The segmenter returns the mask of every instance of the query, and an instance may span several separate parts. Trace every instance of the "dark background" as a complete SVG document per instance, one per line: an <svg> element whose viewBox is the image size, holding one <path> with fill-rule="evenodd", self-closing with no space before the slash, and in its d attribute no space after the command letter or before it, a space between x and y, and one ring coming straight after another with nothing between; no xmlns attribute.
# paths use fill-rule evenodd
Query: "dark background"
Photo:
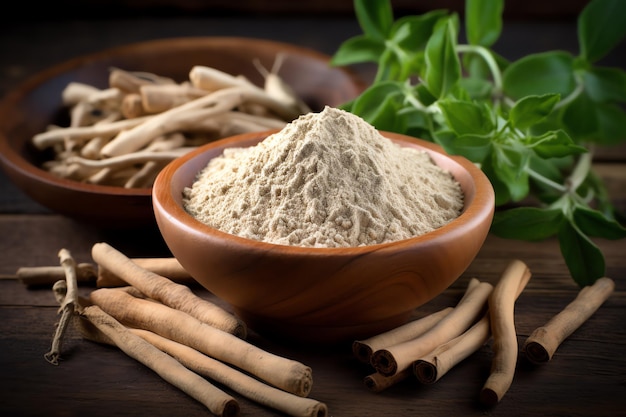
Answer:
<svg viewBox="0 0 626 417"><path fill-rule="evenodd" d="M278 15L282 16L315 15L327 17L332 14L338 16L351 16L353 12L353 0L178 0L58 0L39 3L35 6L28 2L14 2L10 13L3 13L2 18L7 21L40 19L45 20L52 18L84 18L95 19L137 16L187 16L204 17L227 16L259 16ZM506 0L505 17L512 19L566 19L575 16L587 4L587 0ZM392 6L397 14L419 13L437 8L442 8L462 12L465 0L392 0Z"/></svg>
<svg viewBox="0 0 626 417"><path fill-rule="evenodd" d="M293 43L332 55L344 40L361 33L354 13L352 0L112 0L65 0L33 2L19 0L11 3L11 11L5 6L0 14L0 97L38 72L69 59L124 44L162 38L193 36L238 36L264 38ZM507 59L513 60L528 54L558 49L578 54L576 19L588 0L506 0L505 5L503 31L494 49ZM39 206L14 187L0 170L0 213L47 213L46 209ZM462 14L465 0L392 0L394 17L445 8ZM626 43L622 43L600 64L626 68Z"/></svg>

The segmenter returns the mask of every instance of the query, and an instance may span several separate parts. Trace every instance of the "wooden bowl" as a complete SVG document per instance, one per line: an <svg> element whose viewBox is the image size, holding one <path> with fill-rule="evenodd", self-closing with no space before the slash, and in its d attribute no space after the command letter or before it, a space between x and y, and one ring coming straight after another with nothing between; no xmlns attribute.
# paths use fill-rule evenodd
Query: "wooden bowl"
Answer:
<svg viewBox="0 0 626 417"><path fill-rule="evenodd" d="M453 173L463 190L465 206L461 215L443 227L421 236L390 243L348 248L310 248L280 245L256 241L225 233L202 223L186 212L182 204L183 188L192 185L198 172L213 158L221 154L225 148L252 146L266 137L268 133L244 134L209 144L171 162L161 171L153 187L153 203L157 223L164 239L173 254L187 271L204 287L231 305L248 326L259 333L290 341L319 344L335 344L371 336L406 322L413 310L441 293L463 273L477 254L487 235L494 212L494 191L487 177L474 164L462 157L448 155L437 145L410 137L386 132L381 133L400 145L427 150L437 164Z"/></svg>
<svg viewBox="0 0 626 417"><path fill-rule="evenodd" d="M286 56L279 73L313 109L320 110L326 105L336 106L357 96L365 87L354 75L343 69L328 66L329 57L310 49L273 41L244 38L198 37L194 38L178 38L143 42L114 48L65 62L36 75L6 95L0 104L0 165L12 181L32 199L54 211L82 221L109 227L145 226L154 225L150 188L126 189L121 187L93 185L60 178L40 168L43 161L51 158L51 154L36 150L31 143L33 135L44 131L49 124L67 125L68 111L63 107L61 94L66 85L72 81L86 83L102 88L107 87L110 68L115 67L131 71L146 71L169 77L179 81L188 80L189 72L194 65L206 65L233 74L242 74L261 86L263 79L253 60L258 59L263 66L269 69L280 52Z"/></svg>

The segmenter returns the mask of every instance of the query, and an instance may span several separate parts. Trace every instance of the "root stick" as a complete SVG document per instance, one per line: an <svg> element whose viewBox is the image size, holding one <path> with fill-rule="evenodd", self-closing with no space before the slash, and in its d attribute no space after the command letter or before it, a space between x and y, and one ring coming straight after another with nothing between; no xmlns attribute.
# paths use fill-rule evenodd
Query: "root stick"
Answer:
<svg viewBox="0 0 626 417"><path fill-rule="evenodd" d="M480 393L480 400L484 405L492 406L499 402L505 394L510 386L514 376L517 359L518 346L514 320L514 307L517 296L523 289L530 278L531 274L526 264L519 260L514 260L509 263L496 285L489 299L489 306L494 355L492 361L491 372Z"/></svg>
<svg viewBox="0 0 626 417"><path fill-rule="evenodd" d="M436 382L455 366L482 347L489 339L491 335L489 311L481 319L465 332L448 342L440 346L424 357L414 362L413 367L413 372L419 381L425 384L430 384ZM525 287L526 282L522 281L518 287L516 297L517 299Z"/></svg>
<svg viewBox="0 0 626 417"><path fill-rule="evenodd" d="M411 376L412 372L411 368L407 366L407 368L393 375L389 376L382 375L381 373L375 372L365 377L363 382L365 386L369 391L378 393L383 391L390 387L395 385L400 382L403 381Z"/></svg>
<svg viewBox="0 0 626 417"><path fill-rule="evenodd" d="M195 282L188 272L182 266L176 258L172 257L164 258L130 258L131 261L138 266L151 272L169 279L174 282L188 284ZM100 264L97 268L96 286L101 287L117 287L130 284L111 271L107 269L104 265Z"/></svg>
<svg viewBox="0 0 626 417"><path fill-rule="evenodd" d="M530 361L536 364L548 362L562 342L584 323L606 300L614 292L615 284L613 280L606 277L601 277L594 284L582 288L575 299L544 325L534 330L525 342L522 350Z"/></svg>
<svg viewBox="0 0 626 417"><path fill-rule="evenodd" d="M294 417L323 417L327 415L327 409L326 405L316 400L295 395L268 385L202 353L196 350L148 331L139 329L131 329L131 331L163 351L175 358L186 367L219 383L258 403Z"/></svg>
<svg viewBox="0 0 626 417"><path fill-rule="evenodd" d="M61 353L61 346L64 335L72 318L79 308L78 303L78 290L76 272L76 264L70 253L67 249L60 249L59 254L60 262L65 272L66 282L66 292L60 306L61 318L57 326L50 351L44 355L45 359L53 365L58 365L58 361Z"/></svg>
<svg viewBox="0 0 626 417"><path fill-rule="evenodd" d="M247 329L244 323L236 317L215 304L196 295L185 285L175 283L167 278L145 269L135 263L125 255L108 244L101 241L92 247L92 257L99 266L106 269L138 289L147 296L168 306L186 313L201 321L226 332L234 334L239 337L245 338L247 334Z"/></svg>
<svg viewBox="0 0 626 417"><path fill-rule="evenodd" d="M58 128L53 129L37 134L33 138L33 144L39 149L44 149L59 143L63 143L66 138L70 138L77 141L81 141L85 142L94 137L101 136L108 137L116 134L123 130L128 129L141 124L153 116L146 116L132 119L125 119L109 123L101 124L96 124L89 126Z"/></svg>
<svg viewBox="0 0 626 417"><path fill-rule="evenodd" d="M416 338L432 328L436 324L453 310L452 306L441 310L405 324L388 331L364 340L357 340L352 345L352 350L355 357L364 363L370 363L373 352Z"/></svg>
<svg viewBox="0 0 626 417"><path fill-rule="evenodd" d="M477 350L487 342L490 336L490 325L489 316L487 314L461 335L442 345L441 345L424 357L417 360L413 363L412 369L413 373L420 382L424 384L431 384L437 381L457 364Z"/></svg>
<svg viewBox="0 0 626 417"><path fill-rule="evenodd" d="M378 372L386 376L391 376L410 367L414 361L420 358L442 344L461 334L471 326L480 315L493 288L491 284L482 282L469 288L452 312L442 319L432 328L417 338L388 347L374 352L372 356L372 364Z"/></svg>
<svg viewBox="0 0 626 417"><path fill-rule="evenodd" d="M52 285L59 280L66 280L66 268L62 266L42 266L40 267L20 267L16 272L16 276L25 286L35 286ZM76 266L76 276L77 282L95 282L97 276L96 267L90 263L81 263Z"/></svg>
<svg viewBox="0 0 626 417"><path fill-rule="evenodd" d="M97 306L89 306L84 308L82 315L116 345L120 349L129 356L153 370L162 378L203 404L213 413L219 416L235 416L239 414L239 405L235 399L214 386L201 376L187 369L175 359L155 347L130 331L120 323Z"/></svg>
<svg viewBox="0 0 626 417"><path fill-rule="evenodd" d="M308 395L312 386L312 374L310 368L298 362L269 353L231 334L205 324L183 312L152 301L135 298L119 289L97 289L91 293L91 301L118 320L127 326L151 331L164 337L195 349L218 360L228 363L250 373L271 384L290 393L304 397Z"/></svg>
<svg viewBox="0 0 626 417"><path fill-rule="evenodd" d="M190 113L197 115L199 110L203 110L201 114L203 119L232 109L242 102L243 96L242 88L233 87L227 89L223 89L191 101L166 111L153 115L146 121L120 133L102 148L102 156L111 157L136 152L156 137L179 129L184 120L190 120Z"/></svg>

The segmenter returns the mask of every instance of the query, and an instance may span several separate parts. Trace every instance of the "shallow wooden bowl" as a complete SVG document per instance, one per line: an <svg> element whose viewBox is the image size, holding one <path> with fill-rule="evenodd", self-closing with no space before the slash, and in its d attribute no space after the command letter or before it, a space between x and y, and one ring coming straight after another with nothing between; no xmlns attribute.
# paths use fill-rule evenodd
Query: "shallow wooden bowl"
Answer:
<svg viewBox="0 0 626 417"><path fill-rule="evenodd" d="M414 309L438 295L458 278L478 253L488 232L494 212L494 193L490 182L480 169L462 157L448 156L438 145L397 134L382 132L387 137L403 146L427 150L438 165L452 172L464 191L465 205L462 215L446 225L422 236L390 243L350 248L309 248L278 245L251 240L225 233L199 222L184 210L182 203L183 188L192 185L196 175L211 159L221 154L225 148L253 146L269 134L246 134L214 142L173 161L161 171L153 187L153 203L157 224L166 243L185 269L202 285L223 300L229 303L250 328L260 333L290 341L320 344L335 344L373 335L404 323Z"/></svg>
<svg viewBox="0 0 626 417"><path fill-rule="evenodd" d="M92 185L60 178L40 168L41 163L52 155L37 150L30 144L34 134L44 131L49 124L67 125L67 109L63 108L61 94L66 85L73 81L86 83L102 88L107 86L110 67L115 67L131 71L146 71L173 78L178 81L188 80L189 71L195 65L206 65L234 74L242 74L261 86L263 78L253 61L257 58L263 66L270 69L278 53L285 54L280 74L313 109L321 110L325 104L336 106L357 96L364 86L352 73L328 65L329 57L315 51L294 45L259 39L243 38L199 37L157 40L127 45L80 57L58 65L36 75L6 95L0 103L0 165L13 182L31 198L52 210L76 219L102 226L155 226L151 200L151 188L125 189L121 187Z"/></svg>

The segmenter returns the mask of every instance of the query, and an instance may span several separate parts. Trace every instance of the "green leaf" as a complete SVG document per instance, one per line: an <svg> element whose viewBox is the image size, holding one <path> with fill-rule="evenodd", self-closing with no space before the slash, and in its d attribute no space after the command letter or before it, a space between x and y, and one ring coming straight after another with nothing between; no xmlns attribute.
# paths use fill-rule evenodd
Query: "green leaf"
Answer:
<svg viewBox="0 0 626 417"><path fill-rule="evenodd" d="M445 96L456 84L461 76L461 71L459 59L455 49L456 43L456 33L453 18L445 18L440 21L426 46L426 70L424 76L424 80L427 87L432 94L438 98Z"/></svg>
<svg viewBox="0 0 626 417"><path fill-rule="evenodd" d="M622 102L626 102L626 73L623 69L613 68L594 67L587 71L583 75L583 81L585 88L592 100L596 102L606 102L611 101Z"/></svg>
<svg viewBox="0 0 626 417"><path fill-rule="evenodd" d="M540 157L536 155L531 155L529 159L529 168L538 173L542 176L553 181L562 183L564 179L562 171L569 168L572 165L571 158L550 158L548 159Z"/></svg>
<svg viewBox="0 0 626 417"><path fill-rule="evenodd" d="M581 54L577 56L565 51L551 51L531 54L511 63L490 49L486 51L495 59L497 71L487 64L481 52L496 42L501 33L503 0L466 0L466 36L470 44L481 48L466 47L462 54L463 66L461 70L457 45L460 24L458 14L439 9L421 16L405 16L393 22L391 0L355 0L355 10L364 34L344 42L333 59L335 63L377 62L377 73L370 88L342 106L380 129L403 133L439 143L447 152L462 155L478 165L488 177L495 192L497 208L515 201L524 206L527 201L543 203L551 209L524 208L524 211L496 212L494 229L503 236L533 240L557 234L563 256L574 279L581 285L592 282L605 271L604 257L589 237L623 238L623 215L613 206L600 178L589 172L576 190L577 196L562 195L577 155L588 150L581 143L617 144L626 139L625 107L626 99L626 73L623 69L595 67L594 63L608 52L626 34L623 23L625 0L592 0L579 19L579 35ZM576 200L593 196L593 209ZM502 76L502 89L493 84L498 78L497 70ZM574 205L563 205L564 198Z"/></svg>
<svg viewBox="0 0 626 417"><path fill-rule="evenodd" d="M430 126L430 116L426 113L421 110L414 107L407 107L402 109L402 116L406 118L407 124L407 132L411 129L428 130Z"/></svg>
<svg viewBox="0 0 626 417"><path fill-rule="evenodd" d="M466 34L470 44L488 47L492 45L496 42L500 35L502 27L502 14L504 7L504 0L466 0L465 12L466 14Z"/></svg>
<svg viewBox="0 0 626 417"><path fill-rule="evenodd" d="M439 144L445 149L447 153L455 155L460 155L475 163L482 163L489 154L491 150L491 137L487 135L467 135L457 136L453 134L443 134L439 133L435 136L438 144Z"/></svg>
<svg viewBox="0 0 626 417"><path fill-rule="evenodd" d="M402 132L406 130L407 126L407 119L398 113L402 106L394 96L387 96L381 104L381 105L377 107L375 112L370 112L368 115L368 121L379 130L395 132Z"/></svg>
<svg viewBox="0 0 626 417"><path fill-rule="evenodd" d="M573 213L573 219L578 228L584 233L589 236L605 238L614 240L624 238L626 237L626 229L613 219L607 218L604 214L597 210L582 206L576 206L576 207Z"/></svg>
<svg viewBox="0 0 626 417"><path fill-rule="evenodd" d="M398 19L392 26L390 38L401 48L408 52L414 53L423 50L432 34L436 24L440 19L446 16L448 12L444 10L434 10L427 13L420 15L405 16Z"/></svg>
<svg viewBox="0 0 626 417"><path fill-rule="evenodd" d="M558 233L558 237L561 252L573 279L581 287L592 284L599 278L605 275L605 260L603 255L599 248L582 232L569 222L562 222L561 226Z"/></svg>
<svg viewBox="0 0 626 417"><path fill-rule="evenodd" d="M418 84L414 89L415 95L420 102L425 106L429 106L437 101L437 98L433 96L429 90L422 84Z"/></svg>
<svg viewBox="0 0 626 417"><path fill-rule="evenodd" d="M492 132L494 128L494 124L486 107L477 103L452 99L439 100L438 104L443 113L445 119L452 130L460 136L468 134L475 135L484 135Z"/></svg>
<svg viewBox="0 0 626 417"><path fill-rule="evenodd" d="M540 96L534 95L525 97L516 102L509 114L509 120L513 126L521 130L525 130L542 121L549 115L556 104L560 100L560 96L557 94L545 94Z"/></svg>
<svg viewBox="0 0 626 417"><path fill-rule="evenodd" d="M391 4L389 0L354 0L354 7L357 18L363 32L369 38L383 42L388 38L393 22L393 13Z"/></svg>
<svg viewBox="0 0 626 417"><path fill-rule="evenodd" d="M503 73L503 85L505 93L516 100L529 95L558 94L564 96L573 91L576 85L574 74L574 59L568 52L555 51L528 55L509 65Z"/></svg>
<svg viewBox="0 0 626 417"><path fill-rule="evenodd" d="M538 155L544 158L557 158L572 155L576 155L588 152L587 148L577 145L562 129L557 131L552 131L538 137L531 137L527 138L528 143Z"/></svg>
<svg viewBox="0 0 626 417"><path fill-rule="evenodd" d="M578 36L581 57L591 63L595 62L607 55L626 35L626 26L623 21L626 16L626 2L623 0L592 0L579 15L578 22Z"/></svg>
<svg viewBox="0 0 626 417"><path fill-rule="evenodd" d="M595 140L599 129L599 122L596 110L596 105L586 92L582 92L576 99L567 105L563 112L562 121L569 135L575 140L579 142Z"/></svg>
<svg viewBox="0 0 626 417"><path fill-rule="evenodd" d="M502 146L493 146L494 151L492 154L493 164L496 174L506 186L513 201L519 201L528 195L529 190L528 175L524 169L528 159L528 152L524 150Z"/></svg>
<svg viewBox="0 0 626 417"><path fill-rule="evenodd" d="M561 223L564 217L562 210L558 209L545 209L533 207L520 207L501 211L495 213L491 228L491 232L500 237L511 239L515 239L529 241L537 241L542 240L557 234Z"/></svg>
<svg viewBox="0 0 626 417"><path fill-rule="evenodd" d="M404 79L403 66L398 57L392 49L385 49L379 57L378 66L378 70L375 79L374 84L386 81L400 81Z"/></svg>
<svg viewBox="0 0 626 417"><path fill-rule="evenodd" d="M401 106L402 94L402 86L395 82L389 81L376 84L371 86L362 93L352 104L351 112L361 117L369 123L381 130L395 131L400 132L404 130L397 113Z"/></svg>
<svg viewBox="0 0 626 417"><path fill-rule="evenodd" d="M476 53L470 52L466 52L461 57L461 63L464 70L468 77L463 77L463 79L477 79L487 81L491 81L491 72L488 66L483 57Z"/></svg>
<svg viewBox="0 0 626 417"><path fill-rule="evenodd" d="M542 177L556 183L564 183L564 176L559 163L563 160L570 160L570 157L564 158L556 158L545 159L535 155L531 155L529 159L529 168ZM536 181L531 178L533 190L533 195L541 202L547 204L553 203L562 197L562 192L546 184L542 181ZM567 163L567 167L571 166L571 163Z"/></svg>
<svg viewBox="0 0 626 417"><path fill-rule="evenodd" d="M493 162L495 158L491 154L491 157L486 158L481 165L482 171L486 174L490 181L494 189L495 195L495 206L498 207L508 203L511 201L511 196L508 189L507 185L501 180L497 174L497 169L494 167Z"/></svg>
<svg viewBox="0 0 626 417"><path fill-rule="evenodd" d="M615 104L605 103L596 104L596 113L599 127L597 136L591 139L594 143L611 146L623 143L626 138L626 112L623 107Z"/></svg>
<svg viewBox="0 0 626 417"><path fill-rule="evenodd" d="M331 59L331 65L336 66L342 66L366 62L377 62L385 47L384 44L371 38L361 35L349 39L342 43Z"/></svg>
<svg viewBox="0 0 626 417"><path fill-rule="evenodd" d="M464 89L469 95L473 99L489 99L493 91L493 84L485 79L477 78L460 78L459 83L460 87Z"/></svg>
<svg viewBox="0 0 626 417"><path fill-rule="evenodd" d="M626 225L626 212L619 211L613 204L606 186L603 179L598 174L593 171L591 171L579 189L579 190L584 186L584 190L579 193L583 194L587 189L591 190L596 197L595 202L596 204L595 209L597 210L608 219L617 221L621 224Z"/></svg>
<svg viewBox="0 0 626 417"><path fill-rule="evenodd" d="M472 98L478 99L491 100L494 92L494 97L498 97L502 91L496 91L494 85L492 72L484 57L475 52L469 51L462 55L461 59L463 70L466 75L460 79L459 85L467 91ZM509 64L506 60L490 49L489 53L494 60L501 74Z"/></svg>

